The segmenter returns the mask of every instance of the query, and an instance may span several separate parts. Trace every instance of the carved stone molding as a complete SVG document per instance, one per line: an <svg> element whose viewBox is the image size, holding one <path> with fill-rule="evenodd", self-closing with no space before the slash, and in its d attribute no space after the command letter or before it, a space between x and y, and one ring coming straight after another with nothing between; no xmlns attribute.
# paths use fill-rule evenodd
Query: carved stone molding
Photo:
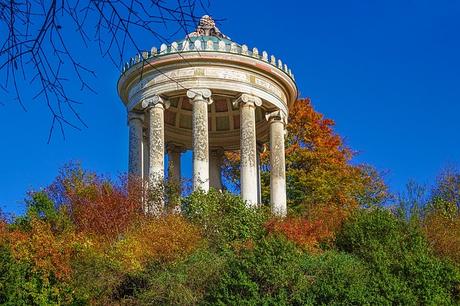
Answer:
<svg viewBox="0 0 460 306"><path fill-rule="evenodd" d="M193 150L194 158L200 160L204 161L208 161L208 127L207 122L208 118L207 113L207 108L195 109L194 107L193 116Z"/></svg>
<svg viewBox="0 0 460 306"><path fill-rule="evenodd" d="M262 104L262 99L256 96L243 93L233 102L234 107L239 107L241 103L243 105L254 106L261 106Z"/></svg>
<svg viewBox="0 0 460 306"><path fill-rule="evenodd" d="M241 149L241 165L244 166L254 167L256 162L256 143L255 122L254 109L247 109L248 113L242 111L241 122L242 120L240 133Z"/></svg>
<svg viewBox="0 0 460 306"><path fill-rule="evenodd" d="M132 120L141 120L139 121L144 122L144 114L141 112L130 111L129 113L128 111L127 119L128 123Z"/></svg>
<svg viewBox="0 0 460 306"><path fill-rule="evenodd" d="M162 107L166 109L168 109L170 105L169 101L164 99L160 96L158 95L156 95L149 98L143 100L141 105L143 109L148 109L154 107Z"/></svg>
<svg viewBox="0 0 460 306"><path fill-rule="evenodd" d="M204 101L208 104L210 104L213 102L211 97L212 93L210 89L204 88L192 88L194 89L189 89L186 94L192 104L193 103L199 101Z"/></svg>
<svg viewBox="0 0 460 306"><path fill-rule="evenodd" d="M285 126L287 123L287 116L284 112L280 110L278 110L271 112L267 112L265 115L266 120L271 123L271 122L276 121L281 121Z"/></svg>
<svg viewBox="0 0 460 306"><path fill-rule="evenodd" d="M180 154L186 151L185 147L184 145L170 142L166 144L166 150L169 154L169 152L175 153L179 153Z"/></svg>
<svg viewBox="0 0 460 306"><path fill-rule="evenodd" d="M210 154L212 157L216 157L221 158L224 156L225 152L224 148L220 147L216 147L218 148L210 148Z"/></svg>

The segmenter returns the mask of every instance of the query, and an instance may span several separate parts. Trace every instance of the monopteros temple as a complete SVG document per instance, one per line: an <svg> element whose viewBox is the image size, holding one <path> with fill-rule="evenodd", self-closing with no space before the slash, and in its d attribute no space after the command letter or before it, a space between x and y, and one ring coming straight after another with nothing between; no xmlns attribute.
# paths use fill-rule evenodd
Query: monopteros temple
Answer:
<svg viewBox="0 0 460 306"><path fill-rule="evenodd" d="M247 45L236 43L220 32L212 18L203 15L196 30L180 41L161 45L159 50L155 47L132 58L124 67L118 83L118 92L128 112L129 139L129 173L147 180L153 184L162 184L165 174L165 152L172 167L170 179L180 180L180 156L186 150L193 150L193 189L207 191L212 187L222 190L221 171L222 155L228 150L240 150L241 158L241 196L249 206L259 205L260 199L259 153L264 144L270 144L270 190L272 212L279 215L286 215L286 193L284 141L289 107L296 100L298 92L291 70L280 59L256 48L249 49Z"/></svg>

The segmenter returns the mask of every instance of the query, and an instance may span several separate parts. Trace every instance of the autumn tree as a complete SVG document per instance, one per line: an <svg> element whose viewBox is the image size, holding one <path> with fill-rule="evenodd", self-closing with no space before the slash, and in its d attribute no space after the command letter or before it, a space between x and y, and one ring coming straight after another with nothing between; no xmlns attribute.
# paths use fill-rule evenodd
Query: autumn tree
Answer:
<svg viewBox="0 0 460 306"><path fill-rule="evenodd" d="M438 176L436 184L429 199L424 216L423 223L425 232L429 242L437 254L442 257L453 261L460 265L460 170L453 168L447 168Z"/></svg>
<svg viewBox="0 0 460 306"><path fill-rule="evenodd" d="M310 99L302 99L297 101L291 106L287 128L286 147L286 173L288 205L291 211L304 212L311 206L320 205L336 205L349 208L364 205L375 205L380 203L388 197L387 188L380 175L374 168L366 165L354 165L350 163L354 153L349 147L345 145L342 138L333 131L334 121L326 118L314 109ZM230 189L239 189L239 152L231 152L226 155L224 171L227 184L231 185ZM270 170L269 159L269 150L261 154L261 162L262 200L266 205L269 200L269 174Z"/></svg>

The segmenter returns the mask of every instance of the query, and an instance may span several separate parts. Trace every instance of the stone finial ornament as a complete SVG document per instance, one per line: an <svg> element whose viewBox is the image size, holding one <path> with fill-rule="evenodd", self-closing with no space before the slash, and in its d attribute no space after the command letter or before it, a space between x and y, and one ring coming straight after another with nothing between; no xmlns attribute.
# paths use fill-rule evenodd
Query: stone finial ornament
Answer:
<svg viewBox="0 0 460 306"><path fill-rule="evenodd" d="M248 55L248 46L244 44L241 46L241 54L246 55Z"/></svg>
<svg viewBox="0 0 460 306"><path fill-rule="evenodd" d="M213 41L209 40L206 42L206 50L214 50L214 45Z"/></svg>
<svg viewBox="0 0 460 306"><path fill-rule="evenodd" d="M171 45L171 52L178 52L178 44L177 42L173 42Z"/></svg>
<svg viewBox="0 0 460 306"><path fill-rule="evenodd" d="M182 51L190 51L190 41L186 39L183 43L182 46Z"/></svg>
<svg viewBox="0 0 460 306"><path fill-rule="evenodd" d="M160 50L160 54L168 53L167 52L167 45L163 43L162 45L161 43Z"/></svg>
<svg viewBox="0 0 460 306"><path fill-rule="evenodd" d="M202 41L198 39L196 40L195 40L194 44L195 50L202 50Z"/></svg>
<svg viewBox="0 0 460 306"><path fill-rule="evenodd" d="M226 51L226 45L224 41L219 41L218 46L218 50L221 51Z"/></svg>
<svg viewBox="0 0 460 306"><path fill-rule="evenodd" d="M236 43L232 42L230 46L230 52L232 53L236 53L238 52L237 45Z"/></svg>
<svg viewBox="0 0 460 306"><path fill-rule="evenodd" d="M268 62L268 53L265 51L263 51L262 54L262 60Z"/></svg>
<svg viewBox="0 0 460 306"><path fill-rule="evenodd" d="M205 16L202 16L198 25L195 31L187 35L187 37L209 36L213 36L215 37L229 39L229 37L220 32L220 31L216 26L215 22L211 16L207 15L203 15Z"/></svg>

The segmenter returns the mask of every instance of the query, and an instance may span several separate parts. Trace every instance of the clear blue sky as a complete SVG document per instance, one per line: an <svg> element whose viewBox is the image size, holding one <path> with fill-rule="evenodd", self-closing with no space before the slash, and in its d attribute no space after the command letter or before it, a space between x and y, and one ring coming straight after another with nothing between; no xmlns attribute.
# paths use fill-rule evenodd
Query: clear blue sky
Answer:
<svg viewBox="0 0 460 306"><path fill-rule="evenodd" d="M216 18L226 19L219 24L220 29L234 40L273 54L287 62L295 74L302 97L311 97L316 109L336 121L336 131L345 138L347 144L360 153L354 162L364 162L389 172L386 178L391 189L396 192L401 190L410 178L422 183L430 183L443 166L460 163L460 102L460 1L391 0L387 1L243 1L228 1L211 1L210 13ZM24 112L16 103L10 102L0 107L1 144L0 157L0 207L5 211L20 213L23 209L22 201L27 190L43 187L51 182L63 164L72 160L80 160L84 167L113 177L127 170L127 154L128 138L125 111L116 93L117 69L107 60L101 59L96 49L79 48L77 55L97 71L97 79L91 81L99 94L80 93L77 86L73 91L84 104L78 109L89 127L81 131L67 130L65 141L56 133L50 145L46 143L50 121L49 113L40 101L25 101L28 111ZM159 43L152 37L144 37L145 49ZM184 172L190 174L190 160L188 156ZM176 39L185 36L181 32Z"/></svg>

